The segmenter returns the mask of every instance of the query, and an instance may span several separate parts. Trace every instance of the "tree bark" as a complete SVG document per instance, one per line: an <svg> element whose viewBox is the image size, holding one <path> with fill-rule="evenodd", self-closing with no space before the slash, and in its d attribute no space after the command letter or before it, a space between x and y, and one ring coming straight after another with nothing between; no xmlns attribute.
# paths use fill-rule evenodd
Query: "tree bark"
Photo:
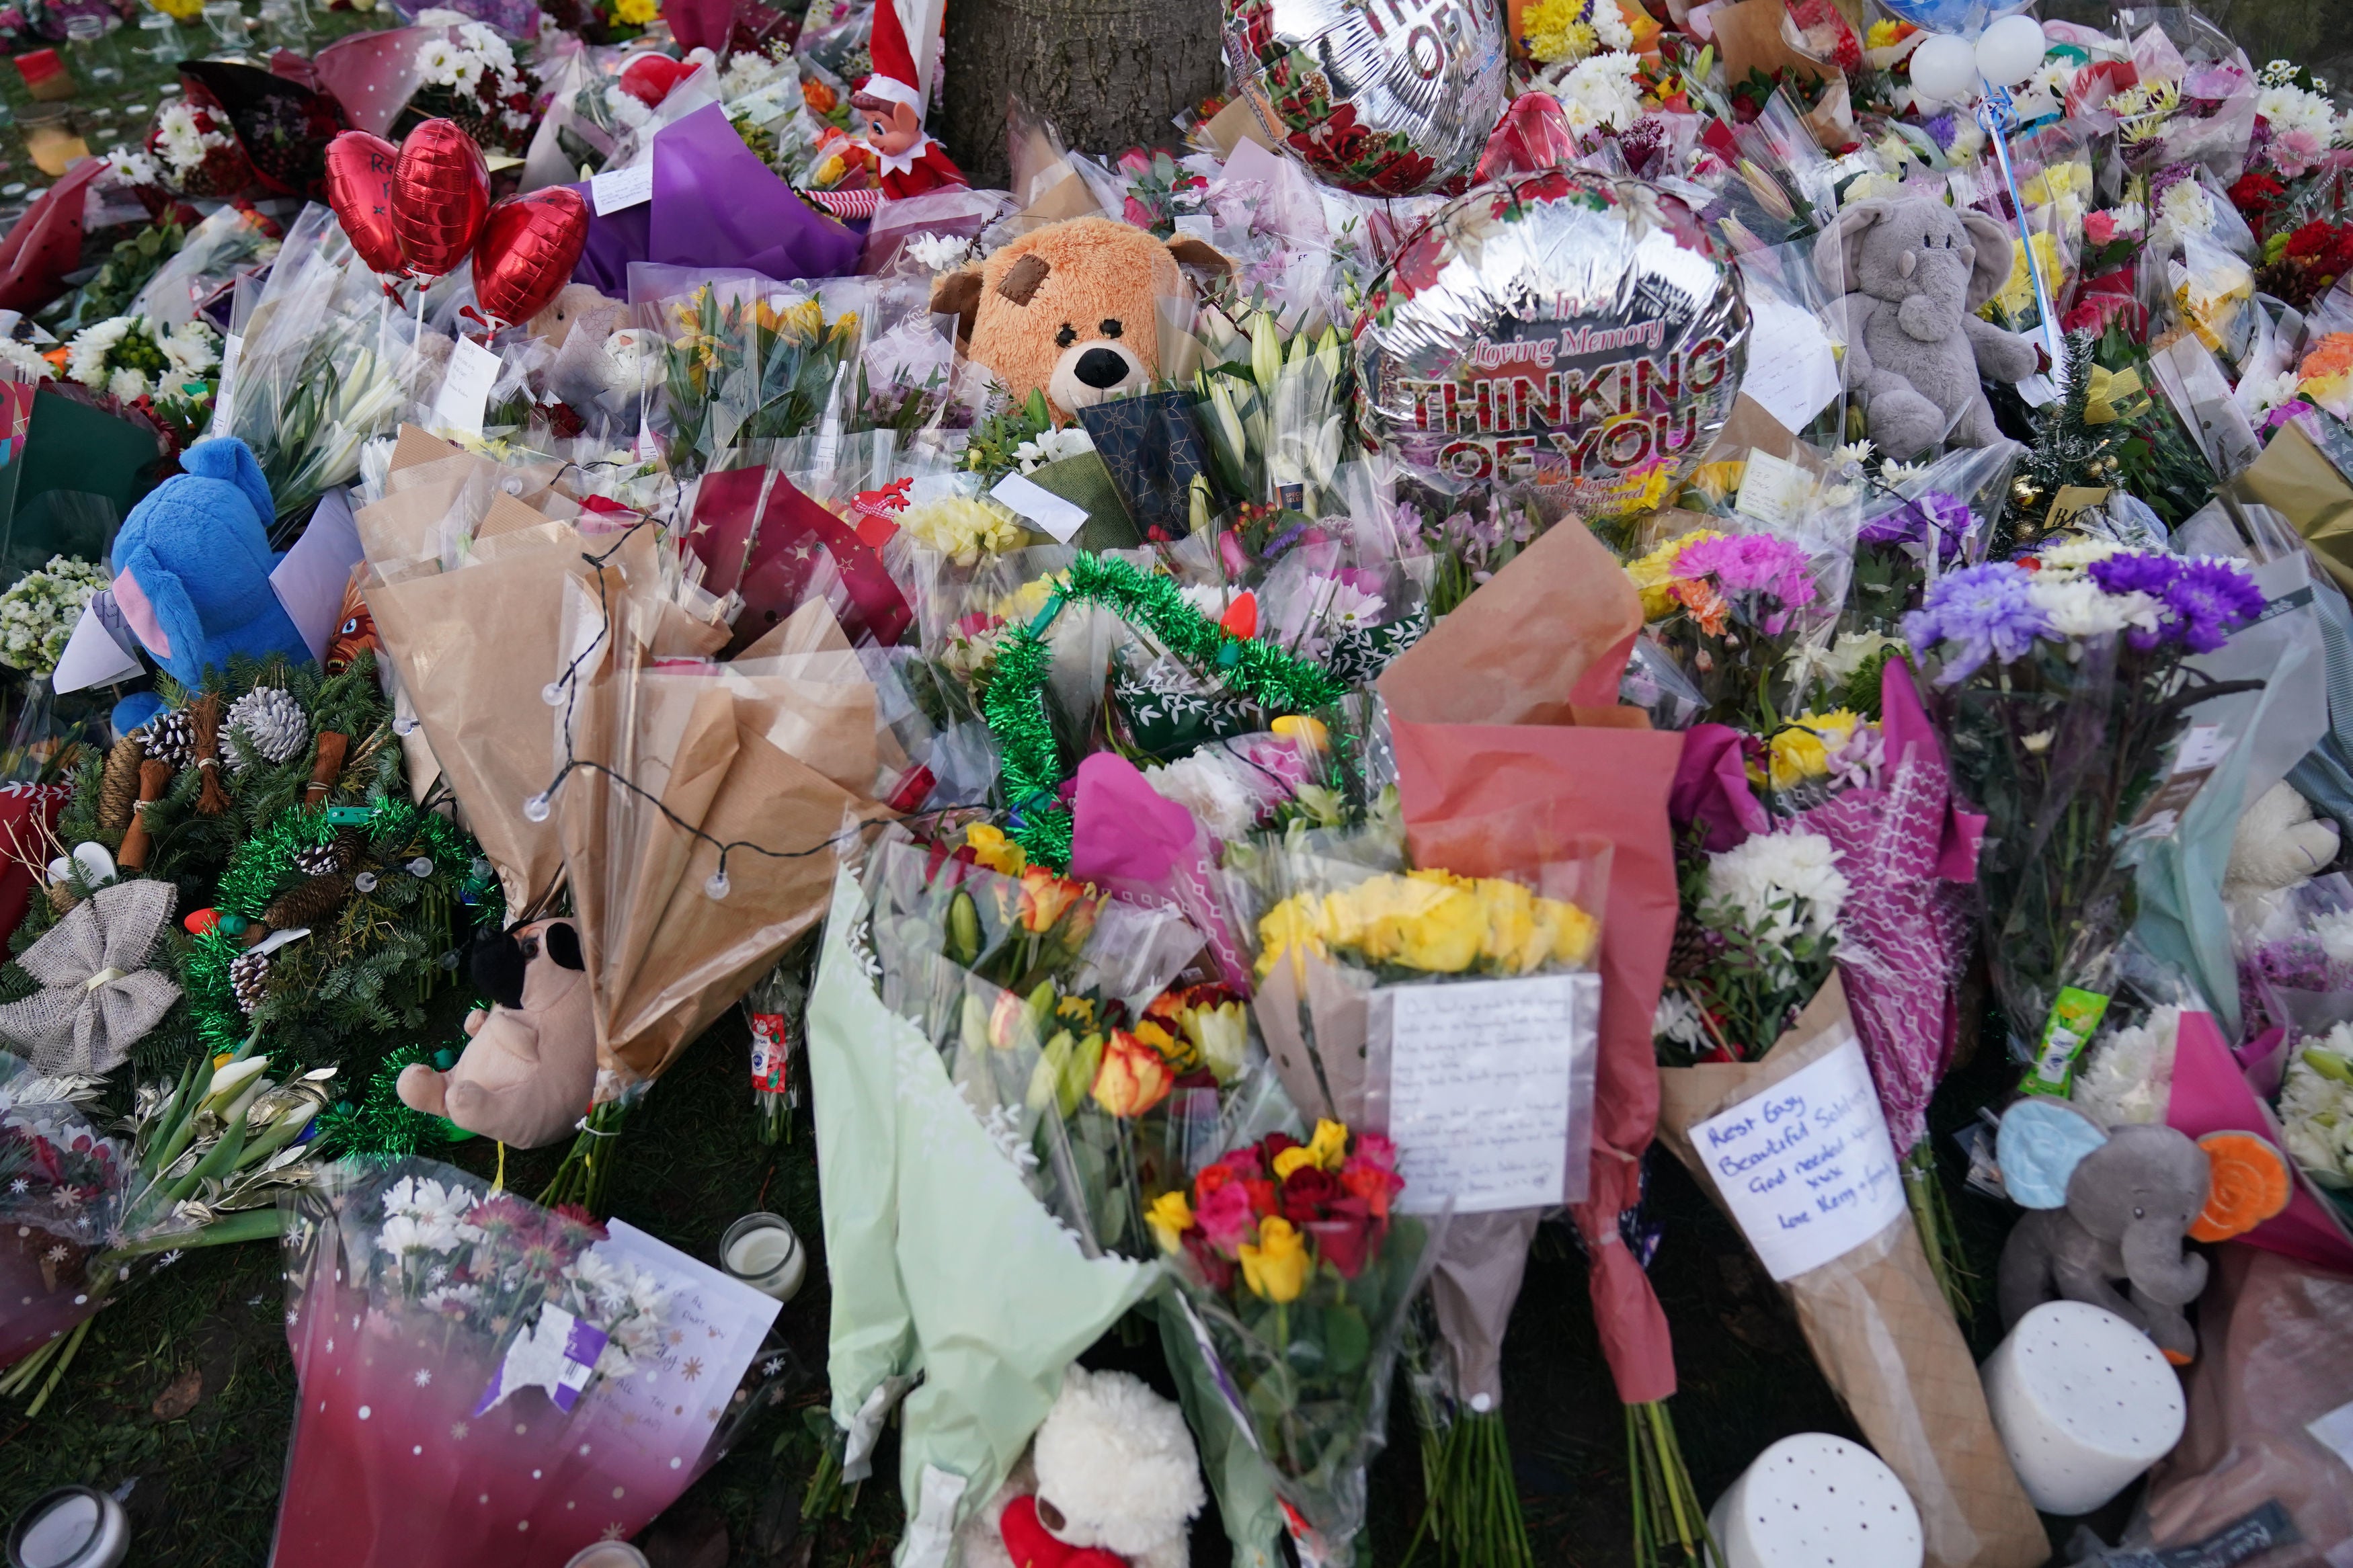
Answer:
<svg viewBox="0 0 2353 1568"><path fill-rule="evenodd" d="M1068 148L1101 155L1174 140L1173 115L1226 85L1219 42L1220 0L950 0L945 15L946 71L944 137L951 154L976 185L1004 186L1008 181L1006 115L1008 96L1017 96L1052 124Z"/></svg>

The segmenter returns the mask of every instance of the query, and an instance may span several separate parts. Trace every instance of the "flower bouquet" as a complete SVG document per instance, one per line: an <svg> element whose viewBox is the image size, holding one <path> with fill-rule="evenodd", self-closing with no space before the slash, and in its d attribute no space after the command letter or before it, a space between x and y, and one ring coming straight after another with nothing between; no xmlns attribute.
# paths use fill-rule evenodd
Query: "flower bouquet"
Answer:
<svg viewBox="0 0 2353 1568"><path fill-rule="evenodd" d="M1598 1037L1599 905L1608 882L1609 847L1565 839L1552 812L1538 808L1432 823L1416 837L1416 870L1378 870L1394 837L1311 835L1312 850L1281 853L1268 868L1293 889L1260 918L1256 1012L1277 1070L1297 1105L1387 1130L1417 1210L1453 1215L1433 1258L1432 1292L1447 1356L1432 1397L1419 1402L1431 1530L1445 1562L1504 1564L1534 1562L1519 1511L1501 1411L1500 1348L1535 1226L1545 1211L1587 1196ZM1471 863L1501 874L1468 879L1436 867Z"/></svg>
<svg viewBox="0 0 2353 1568"><path fill-rule="evenodd" d="M1398 1212L1395 1200L1403 1188L1388 1140L1321 1119L1309 1143L1275 1132L1203 1168L1189 1188L1165 1193L1149 1215L1154 1235L1173 1266L1199 1352L1208 1363L1230 1414L1271 1469L1285 1519L1303 1565L1329 1568L1350 1562L1365 1510L1365 1466L1382 1445L1390 1375L1407 1313L1444 1225Z"/></svg>
<svg viewBox="0 0 2353 1568"><path fill-rule="evenodd" d="M0 662L38 679L51 675L82 612L91 598L111 583L102 568L74 558L56 554L42 567L28 573L0 595Z"/></svg>
<svg viewBox="0 0 2353 1568"><path fill-rule="evenodd" d="M821 297L758 296L739 286L712 284L659 308L669 347L656 430L672 469L685 475L733 465L744 443L797 436L815 430L820 419L848 401L845 374L855 374L860 321L855 311L828 312Z"/></svg>
<svg viewBox="0 0 2353 1568"><path fill-rule="evenodd" d="M409 108L422 118L447 118L458 123L486 153L521 155L532 142L533 97L519 70L511 47L496 29L482 22L466 21L446 28L431 30L417 47L414 65L418 85Z"/></svg>
<svg viewBox="0 0 2353 1568"><path fill-rule="evenodd" d="M286 1324L301 1389L271 1561L284 1567L559 1561L591 1543L636 1534L703 1472L763 1399L779 1361L760 1362L761 1344L778 1309L776 1302L625 1225L599 1226L576 1211L544 1210L451 1168L412 1159L390 1168L337 1165L288 1205Z"/></svg>
<svg viewBox="0 0 2353 1568"><path fill-rule="evenodd" d="M2291 889L2243 901L2233 908L2242 1018L2250 1034L2266 1026L2281 1026L2316 1035L2353 1021L2353 888L2341 874L2327 874Z"/></svg>
<svg viewBox="0 0 2353 1568"><path fill-rule="evenodd" d="M185 1249L272 1237L280 1234L279 1194L313 1175L307 1136L312 1121L333 1093L334 1068L315 1069L281 1085L269 1077L269 1058L251 1038L219 1062L199 1054L175 1084L142 1086L127 1127L128 1142L96 1131L82 1106L97 1088L97 1079L42 1077L16 1056L0 1052L0 1223L12 1237L0 1261L10 1301L0 1312L0 1394L28 1397L27 1416L37 1415L75 1357L97 1312L132 1280L135 1268L175 1263ZM116 883L91 900L122 889L155 889L159 883Z"/></svg>
<svg viewBox="0 0 2353 1568"><path fill-rule="evenodd" d="M2264 597L2242 567L2222 559L2188 559L2087 541L2057 545L2032 560L1966 568L1942 578L1904 626L1915 654L1943 692L1957 791L1989 818L1978 874L1985 889L1987 955L2018 1057L2031 1064L2028 1087L2062 1094L2108 984L2112 952L2135 918L2135 837L2168 833L2216 761L2210 731L2189 730L2196 705L2246 687L2211 679L2189 662L2261 615Z"/></svg>
<svg viewBox="0 0 2353 1568"><path fill-rule="evenodd" d="M1707 703L1703 718L1768 731L1778 727L1778 715L1789 710L1794 696L1788 676L1793 651L1820 630L1824 596L1812 561L1803 548L1769 533L1730 534L1703 528L1667 542L1626 567L1641 597L1644 617L1697 685Z"/></svg>

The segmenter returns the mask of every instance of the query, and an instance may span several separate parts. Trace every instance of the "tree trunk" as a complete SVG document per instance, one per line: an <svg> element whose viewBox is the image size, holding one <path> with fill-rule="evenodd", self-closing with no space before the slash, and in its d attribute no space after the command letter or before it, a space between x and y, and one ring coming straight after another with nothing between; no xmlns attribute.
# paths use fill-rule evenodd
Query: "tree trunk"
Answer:
<svg viewBox="0 0 2353 1568"><path fill-rule="evenodd" d="M1006 114L1008 97L1015 95L1052 124L1068 148L1101 155L1173 140L1172 116L1226 85L1219 42L1220 0L950 0L945 15L945 114L940 132L952 155L976 185L1003 186L1008 182Z"/></svg>

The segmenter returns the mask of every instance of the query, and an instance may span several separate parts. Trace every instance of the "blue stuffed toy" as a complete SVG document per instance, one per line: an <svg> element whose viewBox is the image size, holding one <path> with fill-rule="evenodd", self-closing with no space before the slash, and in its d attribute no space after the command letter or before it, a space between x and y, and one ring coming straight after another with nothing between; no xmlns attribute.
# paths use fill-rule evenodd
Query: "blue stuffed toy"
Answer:
<svg viewBox="0 0 2353 1568"><path fill-rule="evenodd" d="M114 602L141 645L182 685L194 689L209 668L225 667L233 655L281 656L301 663L311 660L311 650L273 588L270 574L280 559L270 550L267 530L276 512L272 497L251 450L239 438L219 437L191 446L181 458L185 471L161 484L133 508L112 545ZM145 724L164 705L153 693L125 697L111 712L118 735Z"/></svg>

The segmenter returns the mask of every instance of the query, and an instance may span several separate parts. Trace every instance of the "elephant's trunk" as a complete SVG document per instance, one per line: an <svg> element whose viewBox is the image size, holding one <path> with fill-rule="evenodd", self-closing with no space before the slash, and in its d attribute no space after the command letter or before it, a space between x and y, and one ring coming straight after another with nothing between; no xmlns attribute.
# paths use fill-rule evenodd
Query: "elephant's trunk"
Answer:
<svg viewBox="0 0 2353 1568"><path fill-rule="evenodd" d="M2200 1295L2207 1279L2207 1261L2202 1256L2184 1251L2181 1234L2172 1222L2154 1217L2128 1224L2120 1241L2120 1255L2137 1296L2169 1306L2185 1306Z"/></svg>

